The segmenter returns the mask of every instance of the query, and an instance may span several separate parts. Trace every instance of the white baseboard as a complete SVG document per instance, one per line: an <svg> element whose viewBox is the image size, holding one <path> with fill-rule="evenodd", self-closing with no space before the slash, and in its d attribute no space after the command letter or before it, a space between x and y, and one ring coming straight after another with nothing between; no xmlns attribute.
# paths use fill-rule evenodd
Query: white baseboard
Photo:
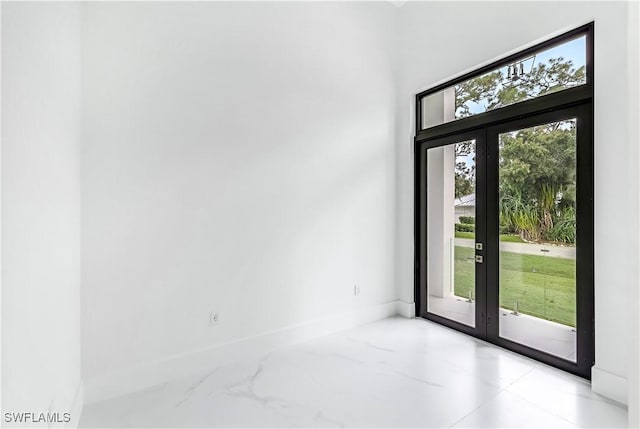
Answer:
<svg viewBox="0 0 640 429"><path fill-rule="evenodd" d="M627 405L628 401L627 395L628 397L627 379L623 377L594 366L593 365L591 373L592 377L591 381L592 387L592 391L622 404Z"/></svg>
<svg viewBox="0 0 640 429"><path fill-rule="evenodd" d="M92 403L146 389L171 380L206 371L214 367L252 356L260 356L282 346L290 345L360 325L393 316L399 313L399 300L361 308L345 313L330 316L221 344L194 351L181 354L116 371L106 374L85 379L84 392L84 404ZM403 315L410 313L409 309L403 309L410 304L402 303Z"/></svg>
<svg viewBox="0 0 640 429"><path fill-rule="evenodd" d="M397 300L399 301L396 301L397 309L397 314L406 318L414 318L416 317L415 312L415 303L411 303L405 302L401 300Z"/></svg>

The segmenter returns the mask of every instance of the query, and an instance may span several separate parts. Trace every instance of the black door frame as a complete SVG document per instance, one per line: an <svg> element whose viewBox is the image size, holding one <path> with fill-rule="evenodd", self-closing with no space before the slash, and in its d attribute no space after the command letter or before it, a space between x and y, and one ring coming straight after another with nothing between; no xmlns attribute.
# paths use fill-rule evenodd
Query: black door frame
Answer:
<svg viewBox="0 0 640 429"><path fill-rule="evenodd" d="M586 25L416 95L416 135L414 139L414 211L414 283L416 315L439 323L580 376L589 379L595 355L594 336L594 278L593 221L594 217L593 184L593 51L594 23ZM577 117L577 211L576 285L577 358L575 363L527 346L503 338L498 335L498 324L490 318L498 313L498 248L499 244L497 210L497 137L499 133L569 118ZM476 264L476 285L484 288L493 300L486 300L476 294L476 319L475 328L427 312L426 281L427 270L426 235L426 153L427 149L476 138L477 163L476 192L481 192L476 202L494 204L490 207L476 207L477 240L485 243L484 257L490 264ZM586 35L586 58L587 80L585 84L502 108L428 128L422 129L422 99L431 94L507 64L525 56L578 37Z"/></svg>
<svg viewBox="0 0 640 429"><path fill-rule="evenodd" d="M427 140L416 145L416 165L418 188L416 203L418 209L416 219L422 219L422 222L416 222L416 243L420 248L416 258L416 283L424 286L424 290L416 290L416 315L479 338L487 338L486 311L487 303L484 294L475 294L475 323L474 327L449 319L427 311L427 295L426 291L428 254L426 245L427 241L427 227L426 223L427 203L426 193L427 185L427 150L469 140L475 140L476 154L476 223L475 227L476 241L483 242L486 238L485 201L484 194L487 170L484 165L486 157L485 129L479 129ZM475 264L475 275L476 289L485 289L486 273L486 264Z"/></svg>
<svg viewBox="0 0 640 429"><path fill-rule="evenodd" d="M499 255L498 206L498 138L501 133L574 118L577 122L576 149L577 196L576 201L576 298L577 358L575 363L499 336L499 321L488 318L487 339L493 343L544 362L572 373L588 378L594 361L594 328L593 324L594 304L593 284L594 280L593 260L593 160L591 107L589 102L495 125L487 128L487 140L495 144L488 144L487 195L489 203L494 205L488 209L487 236L486 248L488 261L498 261ZM497 299L488 300L487 315L499 315L498 297L499 295L499 266L497 262L487 265L487 294Z"/></svg>

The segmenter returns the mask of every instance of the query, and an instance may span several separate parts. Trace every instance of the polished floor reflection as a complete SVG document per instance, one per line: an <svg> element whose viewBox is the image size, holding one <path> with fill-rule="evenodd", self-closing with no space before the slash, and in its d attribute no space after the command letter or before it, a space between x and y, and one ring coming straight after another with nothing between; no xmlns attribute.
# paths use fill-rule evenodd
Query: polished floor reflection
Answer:
<svg viewBox="0 0 640 429"><path fill-rule="evenodd" d="M208 373L169 382L141 392L85 406L79 427L549 427L626 427L626 410L617 404L591 392L589 384L581 379L422 319L391 318L293 346L281 348L265 356L211 369Z"/></svg>

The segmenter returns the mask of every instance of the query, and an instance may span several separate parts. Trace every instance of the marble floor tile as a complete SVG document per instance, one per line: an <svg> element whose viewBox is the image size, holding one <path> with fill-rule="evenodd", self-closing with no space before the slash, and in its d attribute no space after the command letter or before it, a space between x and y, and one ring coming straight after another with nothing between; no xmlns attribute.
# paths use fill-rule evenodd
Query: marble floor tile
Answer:
<svg viewBox="0 0 640 429"><path fill-rule="evenodd" d="M140 392L85 406L79 427L425 427L536 427L615 426L627 419L624 409L591 393L588 383L528 359L422 319L391 318L296 345L280 348L265 356L214 368L203 374L169 382ZM597 403L589 409L588 403Z"/></svg>
<svg viewBox="0 0 640 429"><path fill-rule="evenodd" d="M482 405L453 426L455 428L523 428L527 427L550 428L574 428L578 426L537 406L507 391L502 391L499 395Z"/></svg>
<svg viewBox="0 0 640 429"><path fill-rule="evenodd" d="M532 403L581 427L627 427L627 414L626 409L620 406L615 402L592 392L590 384L586 381L576 376L540 364L536 369L509 386L506 390Z"/></svg>

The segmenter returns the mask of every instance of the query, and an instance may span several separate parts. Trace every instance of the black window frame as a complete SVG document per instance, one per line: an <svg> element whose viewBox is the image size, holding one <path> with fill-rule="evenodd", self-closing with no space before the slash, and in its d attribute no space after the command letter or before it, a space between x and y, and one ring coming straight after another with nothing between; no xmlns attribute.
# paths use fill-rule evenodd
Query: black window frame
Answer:
<svg viewBox="0 0 640 429"><path fill-rule="evenodd" d="M425 246L426 233L425 198L419 194L424 187L426 170L423 161L426 149L457 135L480 135L484 143L490 137L495 138L497 131L538 122L543 120L566 117L566 112L576 112L580 119L581 136L577 150L578 185L577 232L579 240L577 251L576 294L578 360L574 363L498 336L496 330L487 324L486 329L462 329L458 323L449 323L446 319L431 316L429 319L469 334L580 376L587 379L591 379L591 368L595 361L594 286L594 143L594 39L595 23L591 22L421 92L415 95L414 180L414 292L417 318L427 315L426 300L426 252ZM521 59L586 35L586 83L549 94L423 129L422 124L422 102L423 98L458 84L513 63ZM493 186L497 176L494 165L487 168L486 187ZM496 282L498 273L487 269L484 273L487 288L490 281ZM497 238L495 243L487 243L487 247L494 258L498 248ZM488 214L486 221L487 228L498 220ZM495 304L486 302L487 310L495 311ZM487 145L488 160L492 152Z"/></svg>

